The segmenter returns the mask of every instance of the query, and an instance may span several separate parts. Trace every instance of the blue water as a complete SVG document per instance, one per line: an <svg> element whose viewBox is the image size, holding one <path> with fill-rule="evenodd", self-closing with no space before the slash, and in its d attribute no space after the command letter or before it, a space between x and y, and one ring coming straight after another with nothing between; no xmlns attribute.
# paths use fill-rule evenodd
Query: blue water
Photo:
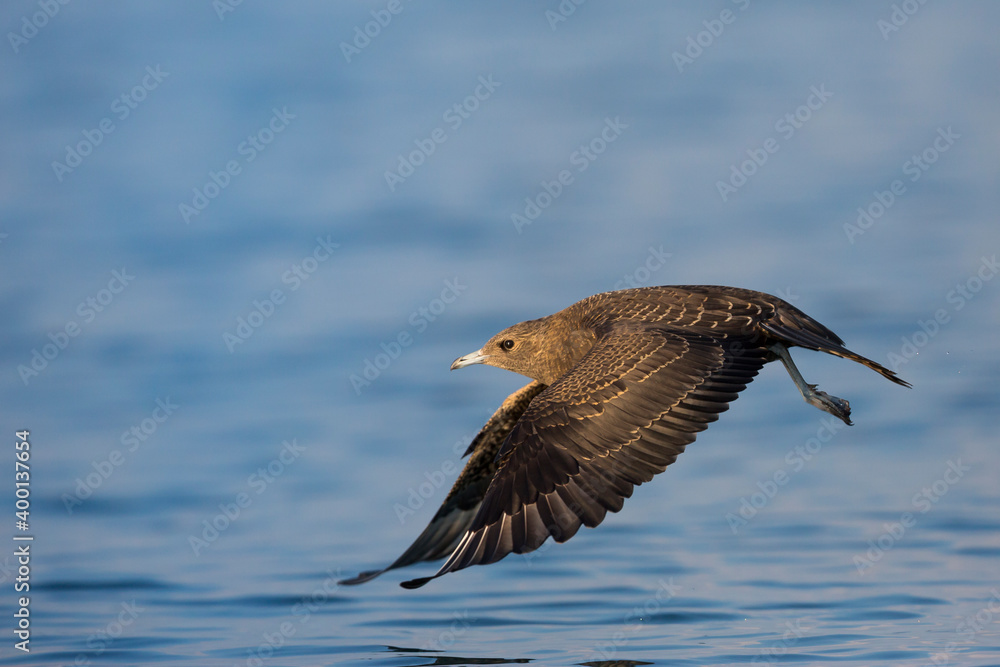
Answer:
<svg viewBox="0 0 1000 667"><path fill-rule="evenodd" d="M993 3L643 3L572 6L555 2L465 6L379 3L215 4L206 2L100 6L3 3L0 180L0 421L7 441L30 429L30 530L15 529L14 448L8 447L0 499L8 512L0 535L30 535L30 655L15 649L16 542L0 549L0 664L404 665L533 663L538 664L1000 664L1000 451L997 446L1000 290L993 259L1000 250L997 6ZM430 563L354 588L337 588L336 580L392 561L417 535L443 498L467 441L521 378L486 366L448 373L448 364L506 325L556 311L587 295L632 284L725 283L780 294L838 332L855 351L897 368L914 389L899 388L856 364L803 351L795 356L807 380L852 402L856 426L830 431L825 414L804 404L782 368L773 365L663 476L638 489L623 511L565 544L442 577L418 592L396 583L435 571ZM357 382L369 363L384 366L368 385Z"/></svg>

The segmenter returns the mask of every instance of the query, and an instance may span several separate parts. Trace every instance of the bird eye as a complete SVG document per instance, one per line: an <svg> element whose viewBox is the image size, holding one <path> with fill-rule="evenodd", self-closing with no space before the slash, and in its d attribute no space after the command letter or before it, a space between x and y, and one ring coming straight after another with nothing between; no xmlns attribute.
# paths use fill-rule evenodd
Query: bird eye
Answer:
<svg viewBox="0 0 1000 667"><path fill-rule="evenodd" d="M510 350L515 346L515 341L511 339L506 339L501 342L500 346L505 350Z"/></svg>

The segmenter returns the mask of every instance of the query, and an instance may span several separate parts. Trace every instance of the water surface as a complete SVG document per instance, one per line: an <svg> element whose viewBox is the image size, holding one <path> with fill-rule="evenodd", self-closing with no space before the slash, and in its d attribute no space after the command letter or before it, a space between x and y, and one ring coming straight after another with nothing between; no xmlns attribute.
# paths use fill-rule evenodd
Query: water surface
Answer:
<svg viewBox="0 0 1000 667"><path fill-rule="evenodd" d="M407 665L492 664L1000 664L1000 517L997 486L998 233L997 8L986 2L939 5L848 3L818 7L731 2L683 6L514 3L491 7L366 4L147 3L114 9L69 3L43 20L38 2L7 2L0 12L5 34L0 181L1 416L6 435L31 430L31 654L17 651L8 629L1 664ZM415 592L396 583L434 571L434 563L390 574L360 588L337 588L335 580L390 562L418 534L443 498L467 441L521 378L489 367L448 373L448 364L508 324L553 312L592 293L633 284L726 283L780 294L837 331L858 352L895 367L914 389L900 389L858 365L806 352L795 355L806 379L853 402L855 427L839 429L802 401L780 366L768 366L744 395L663 476L638 489L623 511L565 544L444 577ZM9 628L16 602L13 545L0 560L1 606ZM2 502L14 510L14 482L8 474Z"/></svg>

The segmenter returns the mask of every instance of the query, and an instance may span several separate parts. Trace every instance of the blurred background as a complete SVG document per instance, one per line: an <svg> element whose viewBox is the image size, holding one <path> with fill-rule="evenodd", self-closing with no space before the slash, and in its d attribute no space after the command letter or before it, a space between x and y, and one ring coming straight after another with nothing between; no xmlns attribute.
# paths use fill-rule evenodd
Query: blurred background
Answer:
<svg viewBox="0 0 1000 667"><path fill-rule="evenodd" d="M997 466L1000 127L997 123L998 7L990 2L702 3L577 3L572 0L463 6L400 1L259 3L226 0L105 5L37 0L2 3L0 184L0 422L9 441L30 430L30 529L15 528L14 449L9 447L0 503L9 509L7 535L32 535L30 656L6 633L0 664L473 664L534 661L540 664L810 662L994 665L1000 658L1000 604ZM467 442L521 378L489 367L448 373L449 363L507 325L551 313L595 292L654 284L727 284L779 294L836 331L852 349L897 370L914 388L897 387L855 364L802 351L795 356L807 380L853 403L855 427L831 430L777 366L768 366L738 402L665 473L598 529L535 554L447 576L418 592L400 590L397 581L433 571L432 564L345 590L334 581L392 561L423 528L448 490ZM14 541L0 555L0 608L9 625L17 604Z"/></svg>

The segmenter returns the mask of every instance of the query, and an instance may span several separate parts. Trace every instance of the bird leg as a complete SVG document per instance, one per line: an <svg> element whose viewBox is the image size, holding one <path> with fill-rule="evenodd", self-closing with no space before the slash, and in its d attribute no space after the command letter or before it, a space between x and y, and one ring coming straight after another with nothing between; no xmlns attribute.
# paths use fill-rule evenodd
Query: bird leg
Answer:
<svg viewBox="0 0 1000 667"><path fill-rule="evenodd" d="M787 347L779 341L770 345L769 348L781 361L806 402L841 419L848 425L852 425L850 418L850 406L849 401L828 394L822 391L817 390L817 385L806 383L793 361Z"/></svg>

